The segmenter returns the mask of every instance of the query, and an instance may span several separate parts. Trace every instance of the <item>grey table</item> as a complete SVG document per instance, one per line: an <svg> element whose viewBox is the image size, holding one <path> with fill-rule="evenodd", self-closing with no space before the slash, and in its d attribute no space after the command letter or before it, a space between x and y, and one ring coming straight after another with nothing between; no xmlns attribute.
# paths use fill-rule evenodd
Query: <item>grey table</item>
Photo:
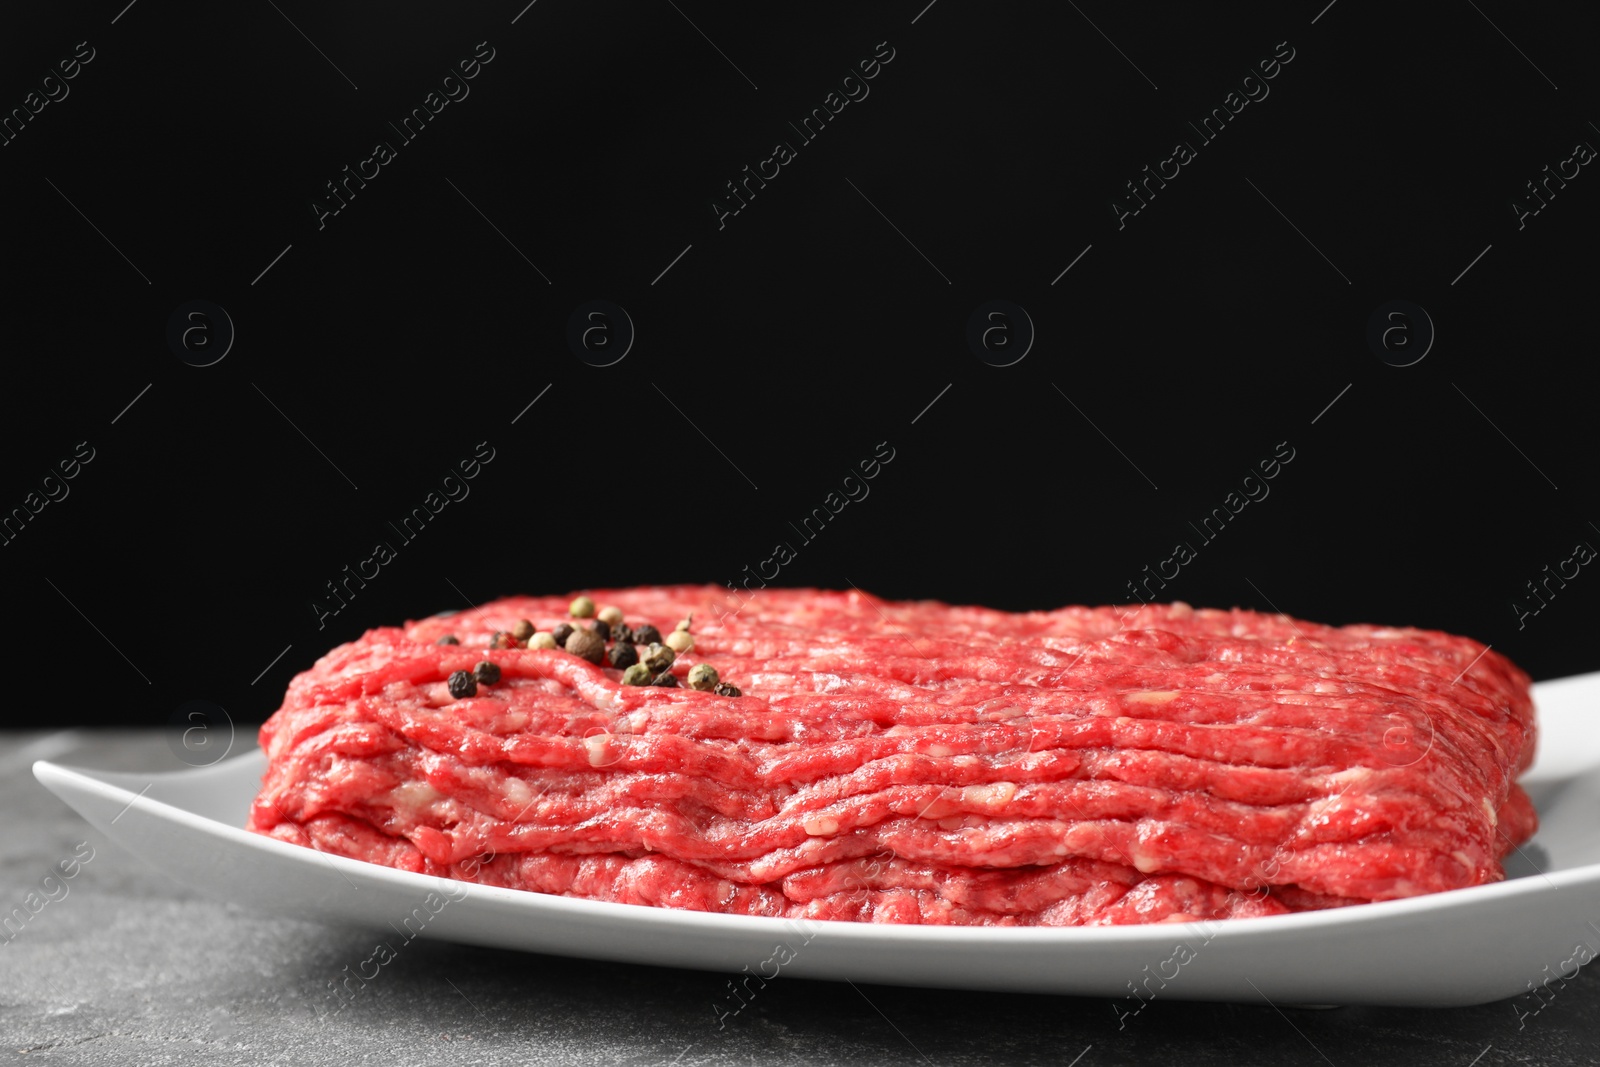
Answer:
<svg viewBox="0 0 1600 1067"><path fill-rule="evenodd" d="M156 730L0 735L0 914L22 905L53 867L88 841L94 856L15 932L0 929L0 1055L28 1062L103 1064L679 1064L1053 1064L1089 1067L1122 1063L1344 1065L1384 1062L1461 1066L1600 1063L1600 976L1587 972L1536 1001L1450 1010L1347 1008L1317 1010L1155 1001L1121 1027L1109 1000L987 994L776 979L719 1029L716 1008L725 1006L727 976L499 951L419 941L409 944L345 1010L334 1015L329 980L371 954L379 934L257 914L204 898L106 840L35 782L29 768L36 755L107 769L174 769L164 736Z"/></svg>

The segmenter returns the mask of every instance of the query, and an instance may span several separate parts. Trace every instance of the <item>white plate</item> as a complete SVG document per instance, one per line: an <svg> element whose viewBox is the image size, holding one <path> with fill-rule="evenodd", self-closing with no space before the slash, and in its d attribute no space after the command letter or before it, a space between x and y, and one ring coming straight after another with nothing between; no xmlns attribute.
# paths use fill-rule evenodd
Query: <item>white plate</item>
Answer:
<svg viewBox="0 0 1600 1067"><path fill-rule="evenodd" d="M1523 780L1541 810L1542 830L1507 866L1513 877L1503 883L1335 910L1213 923L1091 928L957 928L776 920L587 901L432 878L302 848L241 830L265 762L259 750L206 768L153 776L91 772L42 761L33 764L36 778L108 837L170 875L214 897L296 917L406 931L405 935L598 959L747 973L746 984L781 975L892 984L1120 997L1123 1011L1136 1010L1142 998L1444 1006L1481 1003L1522 994L1600 951L1600 797L1600 672L1536 685L1541 737L1539 761Z"/></svg>

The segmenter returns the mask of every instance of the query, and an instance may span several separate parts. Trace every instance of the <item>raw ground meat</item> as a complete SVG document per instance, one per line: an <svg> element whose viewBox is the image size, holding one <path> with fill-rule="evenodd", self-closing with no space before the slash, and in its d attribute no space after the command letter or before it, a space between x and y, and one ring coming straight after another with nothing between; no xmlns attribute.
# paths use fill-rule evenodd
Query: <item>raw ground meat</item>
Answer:
<svg viewBox="0 0 1600 1067"><path fill-rule="evenodd" d="M587 595L665 633L692 611L695 643L671 668L681 682L695 664L709 663L744 695L620 684L621 671L593 665L563 650L489 649L491 635L525 619L544 632L567 620L568 597L506 598L463 613L368 632L296 677L260 737L270 761L248 827L281 840L393 867L524 890L627 903L776 917L932 924L1096 925L1271 915L1443 891L1502 879L1501 857L1534 833L1537 815L1514 779L1533 759L1534 728L1528 676L1477 641L1436 632L1373 626L1329 627L1277 615L1153 605L1017 613L813 590L760 590L735 613L718 586L590 590ZM488 658L503 675L468 698L452 699L445 679Z"/></svg>

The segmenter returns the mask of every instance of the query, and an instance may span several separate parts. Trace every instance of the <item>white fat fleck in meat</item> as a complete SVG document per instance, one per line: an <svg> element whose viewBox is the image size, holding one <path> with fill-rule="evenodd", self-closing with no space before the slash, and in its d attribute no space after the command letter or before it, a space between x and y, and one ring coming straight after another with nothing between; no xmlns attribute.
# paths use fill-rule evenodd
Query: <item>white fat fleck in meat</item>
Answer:
<svg viewBox="0 0 1600 1067"><path fill-rule="evenodd" d="M816 672L811 675L813 690L820 694L826 694L851 687L852 683L843 677L835 673Z"/></svg>
<svg viewBox="0 0 1600 1067"><path fill-rule="evenodd" d="M583 743L587 751L587 758L591 766L598 767L607 765L607 744L610 739L610 734L600 734L590 737L584 738Z"/></svg>
<svg viewBox="0 0 1600 1067"><path fill-rule="evenodd" d="M1150 874L1154 873L1161 868L1161 862L1159 858L1143 852L1136 848L1131 851L1130 857L1134 865L1141 873Z"/></svg>
<svg viewBox="0 0 1600 1067"><path fill-rule="evenodd" d="M1027 714L1026 709L1011 705L985 711L980 718L991 720L1003 720L1020 717Z"/></svg>
<svg viewBox="0 0 1600 1067"><path fill-rule="evenodd" d="M1370 791L1377 773L1371 768L1356 766L1326 776L1333 793L1326 802L1318 805L1324 810L1330 810L1342 801L1348 800L1355 801Z"/></svg>
<svg viewBox="0 0 1600 1067"><path fill-rule="evenodd" d="M1159 706L1170 703L1178 697L1178 692L1170 690L1153 690L1149 691L1137 691L1126 694L1125 699L1131 702Z"/></svg>
<svg viewBox="0 0 1600 1067"><path fill-rule="evenodd" d="M1017 784L1007 781L1001 781L983 785L967 786L962 789L962 800L964 804L992 812L1002 809L1013 799L1017 791Z"/></svg>
<svg viewBox="0 0 1600 1067"><path fill-rule="evenodd" d="M503 782L502 787L505 798L509 804L519 807L524 807L530 803L533 798L532 791L526 782L519 778L509 775Z"/></svg>
<svg viewBox="0 0 1600 1067"><path fill-rule="evenodd" d="M1491 827L1497 827L1498 823L1498 814L1493 804L1486 798L1481 798L1480 802L1482 806Z"/></svg>
<svg viewBox="0 0 1600 1067"><path fill-rule="evenodd" d="M830 816L819 815L806 819L802 824L803 828L808 835L815 836L830 836L837 833L839 829L839 823L837 819Z"/></svg>
<svg viewBox="0 0 1600 1067"><path fill-rule="evenodd" d="M426 782L419 780L404 782L394 787L390 792L390 801L396 809L414 817L422 814L436 801L443 799L443 795Z"/></svg>

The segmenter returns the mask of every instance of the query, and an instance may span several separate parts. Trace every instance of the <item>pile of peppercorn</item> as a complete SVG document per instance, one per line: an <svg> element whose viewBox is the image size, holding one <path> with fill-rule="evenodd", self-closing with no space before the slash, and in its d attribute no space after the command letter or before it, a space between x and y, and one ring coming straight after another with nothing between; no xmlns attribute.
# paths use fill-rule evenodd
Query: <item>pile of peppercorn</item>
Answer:
<svg viewBox="0 0 1600 1067"><path fill-rule="evenodd" d="M519 620L510 631L497 631L490 638L490 649L562 649L597 666L604 662L622 671L622 685L676 687L680 684L670 669L677 655L691 650L695 642L690 632L692 616L679 622L664 640L655 625L628 626L620 609L610 606L597 610L589 596L579 596L569 605L569 615L576 623L563 622L549 632L537 631L529 620ZM472 671L458 670L449 675L448 688L454 699L476 696L478 684L493 685L501 679L500 667L486 660L477 664ZM732 698L742 695L737 687L721 682L715 668L702 662L690 669L686 681L690 688ZM439 638L438 645L460 645L454 634ZM642 656L636 645L646 646ZM583 627L583 619L595 620Z"/></svg>

